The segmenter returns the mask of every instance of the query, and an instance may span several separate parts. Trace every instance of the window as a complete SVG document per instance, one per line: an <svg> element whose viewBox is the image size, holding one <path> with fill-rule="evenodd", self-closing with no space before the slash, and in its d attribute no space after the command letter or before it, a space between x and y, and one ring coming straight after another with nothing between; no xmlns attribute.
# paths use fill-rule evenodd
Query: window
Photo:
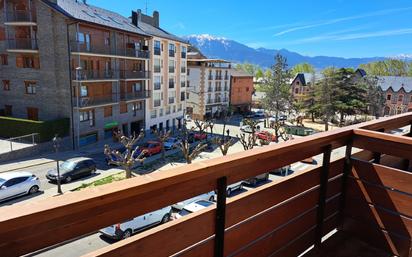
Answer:
<svg viewBox="0 0 412 257"><path fill-rule="evenodd" d="M154 72L161 72L161 63L160 59L155 58L154 61Z"/></svg>
<svg viewBox="0 0 412 257"><path fill-rule="evenodd" d="M153 106L155 107L159 107L161 104L161 92L154 92L153 95Z"/></svg>
<svg viewBox="0 0 412 257"><path fill-rule="evenodd" d="M169 78L169 88L174 88L174 78Z"/></svg>
<svg viewBox="0 0 412 257"><path fill-rule="evenodd" d="M80 96L83 97L87 97L88 95L88 90L87 86L82 85L80 89Z"/></svg>
<svg viewBox="0 0 412 257"><path fill-rule="evenodd" d="M112 106L107 106L105 107L104 108L104 117L111 117L113 112L113 110Z"/></svg>
<svg viewBox="0 0 412 257"><path fill-rule="evenodd" d="M10 81L8 80L3 80L3 90L6 91L10 91Z"/></svg>
<svg viewBox="0 0 412 257"><path fill-rule="evenodd" d="M187 69L187 75L190 75L190 69Z"/></svg>
<svg viewBox="0 0 412 257"><path fill-rule="evenodd" d="M142 90L142 86L140 82L138 82L133 84L132 85L132 92L141 92Z"/></svg>
<svg viewBox="0 0 412 257"><path fill-rule="evenodd" d="M171 107L169 106L167 106L166 111L166 115L169 115L171 112Z"/></svg>
<svg viewBox="0 0 412 257"><path fill-rule="evenodd" d="M386 98L389 102L391 99L391 95L389 93Z"/></svg>
<svg viewBox="0 0 412 257"><path fill-rule="evenodd" d="M174 60L169 60L169 73L174 73L175 71L175 64Z"/></svg>
<svg viewBox="0 0 412 257"><path fill-rule="evenodd" d="M161 53L161 42L156 40L154 42L154 55L160 55Z"/></svg>
<svg viewBox="0 0 412 257"><path fill-rule="evenodd" d="M143 105L142 102L134 102L132 106L133 116L137 116L138 111L142 110L143 109Z"/></svg>
<svg viewBox="0 0 412 257"><path fill-rule="evenodd" d="M188 47L182 46L181 49L181 58L186 58L187 48Z"/></svg>
<svg viewBox="0 0 412 257"><path fill-rule="evenodd" d="M26 94L36 94L36 82L32 81L25 81L25 86Z"/></svg>
<svg viewBox="0 0 412 257"><path fill-rule="evenodd" d="M169 57L175 57L175 45L173 44L169 44Z"/></svg>
<svg viewBox="0 0 412 257"><path fill-rule="evenodd" d="M156 110L152 110L151 113L151 118L153 119L157 117L157 111Z"/></svg>
<svg viewBox="0 0 412 257"><path fill-rule="evenodd" d="M298 81L296 81L296 85L299 85L301 83Z"/></svg>
<svg viewBox="0 0 412 257"><path fill-rule="evenodd" d="M174 104L173 109L173 113L177 112L176 111L176 106Z"/></svg>
<svg viewBox="0 0 412 257"><path fill-rule="evenodd" d="M154 83L153 81L154 85L154 90L160 90L161 88L161 76L154 76Z"/></svg>
<svg viewBox="0 0 412 257"><path fill-rule="evenodd" d="M21 68L26 68L39 69L40 67L39 58L38 56L28 55L17 55L16 58L16 67Z"/></svg>
<svg viewBox="0 0 412 257"><path fill-rule="evenodd" d="M85 122L89 121L90 125L90 126L94 126L94 110L89 110L87 111L80 111L79 117L80 121L81 122Z"/></svg>
<svg viewBox="0 0 412 257"><path fill-rule="evenodd" d="M295 88L295 94L298 94L299 92L299 88Z"/></svg>
<svg viewBox="0 0 412 257"><path fill-rule="evenodd" d="M104 43L106 46L110 46L110 33L106 32L104 34Z"/></svg>
<svg viewBox="0 0 412 257"><path fill-rule="evenodd" d="M401 102L403 101L403 95L399 95L398 97L398 101Z"/></svg>
<svg viewBox="0 0 412 257"><path fill-rule="evenodd" d="M120 105L120 112L121 114L129 112L128 111L127 103L123 102L121 102Z"/></svg>
<svg viewBox="0 0 412 257"><path fill-rule="evenodd" d="M0 57L0 64L3 65L8 65L8 55L6 54L1 54Z"/></svg>
<svg viewBox="0 0 412 257"><path fill-rule="evenodd" d="M38 118L38 108L31 107L27 107L27 118L30 120L36 120L37 122Z"/></svg>
<svg viewBox="0 0 412 257"><path fill-rule="evenodd" d="M181 92L181 101L185 101L185 92Z"/></svg>

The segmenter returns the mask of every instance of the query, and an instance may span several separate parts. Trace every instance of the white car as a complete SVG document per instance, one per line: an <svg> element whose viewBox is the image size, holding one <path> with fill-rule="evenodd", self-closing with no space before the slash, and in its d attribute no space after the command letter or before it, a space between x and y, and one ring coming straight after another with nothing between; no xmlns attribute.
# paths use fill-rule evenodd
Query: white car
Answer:
<svg viewBox="0 0 412 257"><path fill-rule="evenodd" d="M245 133L252 133L252 129L251 126L247 125L244 125L240 127L240 131L244 132Z"/></svg>
<svg viewBox="0 0 412 257"><path fill-rule="evenodd" d="M228 186L227 187L227 192L226 190L227 196L229 196L233 193L231 192L238 190L242 190L243 188L243 181L241 181L236 183L235 183Z"/></svg>
<svg viewBox="0 0 412 257"><path fill-rule="evenodd" d="M171 212L172 208L169 206L156 211L152 212L142 215L121 223L104 228L99 231L102 235L110 238L118 240L123 239L130 237L134 233L141 231L145 229L156 225L165 223L169 221L171 217Z"/></svg>
<svg viewBox="0 0 412 257"><path fill-rule="evenodd" d="M5 173L0 173L0 201L7 200L16 197L28 194L33 194L39 191L40 187L40 183L39 178L32 174L28 172L7 172Z"/></svg>
<svg viewBox="0 0 412 257"><path fill-rule="evenodd" d="M204 209L214 204L215 203L210 201L204 200L200 200L193 202L185 206L184 207L181 211L175 214L174 218L177 219L200 210Z"/></svg>
<svg viewBox="0 0 412 257"><path fill-rule="evenodd" d="M174 209L181 210L187 205L196 201L202 200L213 201L214 201L215 197L215 192L211 191L211 192L200 195L180 202L173 205L172 206Z"/></svg>

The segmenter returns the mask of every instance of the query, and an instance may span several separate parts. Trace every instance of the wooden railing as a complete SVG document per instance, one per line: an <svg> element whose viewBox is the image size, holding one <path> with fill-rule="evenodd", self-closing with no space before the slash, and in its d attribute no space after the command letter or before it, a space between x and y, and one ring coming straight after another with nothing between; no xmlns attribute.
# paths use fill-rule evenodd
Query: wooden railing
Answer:
<svg viewBox="0 0 412 257"><path fill-rule="evenodd" d="M412 182L411 174L389 168L387 173L378 171L381 166L367 162L373 158L383 163L387 160L383 154L394 155L404 159L411 159L412 139L399 136L370 131L375 130L386 131L410 125L412 121L412 113L397 116L335 130L210 160L183 166L163 172L159 172L85 190L27 204L0 208L0 256L17 256L93 232L99 229L216 189L218 194L217 204L195 213L151 229L87 255L92 256L167 256L175 254L182 256L295 256L311 246L321 247L321 237L336 228L355 233L363 231L348 221L354 198L362 200L363 193L345 189L356 187L356 182L365 178L371 183L377 183L377 179L382 179L384 186L405 192L399 200L389 197L383 202L395 205L389 213L387 231L395 230L402 233L401 247L384 248L393 252L397 251L403 255L411 236L411 203L410 186ZM225 195L227 185L276 169L319 154L323 154L323 163L307 171L296 173L227 199ZM332 150L343 146L347 149L345 157L334 158ZM352 146L367 150L352 155ZM363 207L374 208L374 202L363 201ZM385 177L364 177L367 172ZM401 174L394 176L395 185L391 180L392 173ZM392 215L399 222L394 223Z"/></svg>

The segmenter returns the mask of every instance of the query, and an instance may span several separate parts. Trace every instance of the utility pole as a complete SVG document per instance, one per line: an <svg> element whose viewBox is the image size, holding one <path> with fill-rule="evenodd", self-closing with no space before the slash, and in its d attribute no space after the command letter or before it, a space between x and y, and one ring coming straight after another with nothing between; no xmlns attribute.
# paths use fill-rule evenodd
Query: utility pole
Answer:
<svg viewBox="0 0 412 257"><path fill-rule="evenodd" d="M56 154L57 170L57 190L58 194L63 194L62 190L61 189L60 172L59 165L59 161L58 157ZM56 134L54 138L52 139L54 148L56 153L57 154L60 146L59 144L61 139L59 138L57 134Z"/></svg>

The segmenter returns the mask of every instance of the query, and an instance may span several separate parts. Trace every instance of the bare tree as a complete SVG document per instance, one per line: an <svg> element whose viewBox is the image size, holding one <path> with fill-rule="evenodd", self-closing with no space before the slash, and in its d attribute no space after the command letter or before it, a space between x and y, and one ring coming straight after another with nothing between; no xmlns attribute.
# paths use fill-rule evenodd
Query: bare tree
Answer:
<svg viewBox="0 0 412 257"><path fill-rule="evenodd" d="M207 130L207 129L210 125L209 121L206 121L194 120L195 125L198 129L200 134L204 134Z"/></svg>
<svg viewBox="0 0 412 257"><path fill-rule="evenodd" d="M165 159L165 151L164 144L170 136L171 135L171 131L170 130L165 132L166 131L154 129L153 132L153 133L156 137L157 141L160 142L161 146L161 156L164 161Z"/></svg>
<svg viewBox="0 0 412 257"><path fill-rule="evenodd" d="M126 149L123 153L117 150L112 150L109 145L106 144L104 147L104 153L108 159L108 163L116 165L123 168L126 173L126 178L132 178L132 170L136 162L144 163L146 151L140 151L139 146L135 147L136 143L144 138L143 130L138 136L134 135L130 137L125 136L120 133L116 133L115 135Z"/></svg>
<svg viewBox="0 0 412 257"><path fill-rule="evenodd" d="M256 144L257 139L256 132L256 131L259 121L257 121L249 119L244 119L243 121L243 125L247 125L250 127L251 131L252 132L247 135L244 133L240 134L240 137L238 134L237 136L241 143L245 151L246 150L253 149L253 148Z"/></svg>
<svg viewBox="0 0 412 257"><path fill-rule="evenodd" d="M207 144L203 143L204 142L199 142L193 150L192 150L190 146L189 137L190 133L194 130L193 128L189 130L188 130L186 126L187 124L185 120L184 119L183 125L181 131L181 141L179 145L180 150L181 149L183 156L185 159L187 164L191 164L194 159L207 147Z"/></svg>
<svg viewBox="0 0 412 257"><path fill-rule="evenodd" d="M230 147L231 146L232 146L234 142L235 141L231 138L229 129L227 130L226 130L226 126L230 119L230 113L225 113L223 119L223 128L221 137L219 137L213 138L213 144L218 145L219 148L223 156L226 156ZM213 135L213 129L212 131L213 126L212 124L211 129ZM226 131L226 135L225 134Z"/></svg>

